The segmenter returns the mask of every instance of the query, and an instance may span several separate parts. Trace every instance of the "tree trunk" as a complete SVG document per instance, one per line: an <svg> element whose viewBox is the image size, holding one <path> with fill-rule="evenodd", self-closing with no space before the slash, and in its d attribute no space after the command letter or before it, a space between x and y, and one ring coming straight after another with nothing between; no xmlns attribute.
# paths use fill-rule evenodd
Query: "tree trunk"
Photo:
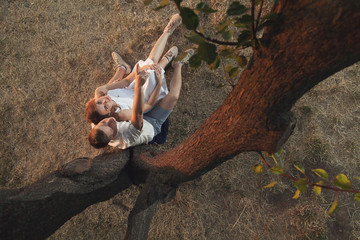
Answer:
<svg viewBox="0 0 360 240"><path fill-rule="evenodd" d="M148 182L160 182L168 186L176 186L180 183L196 178L239 153L246 151L259 151L276 152L289 137L295 125L295 120L292 116L290 109L301 96L321 81L342 69L355 63L360 60L360 30L360 2L356 0L349 1L337 0L283 0L274 8L274 12L279 14L278 23L267 29L263 37L266 46L254 50L252 61L243 72L237 84L224 102L202 125L195 133L176 147L165 153L150 158L144 154L135 162L140 166L149 166L159 174L152 174L158 180ZM146 209L159 200L149 196L147 201L142 201L143 205L136 205L133 211L139 212L139 209ZM131 229L138 234L144 227L135 230ZM127 227L132 228L130 219ZM136 237L128 239L142 239Z"/></svg>
<svg viewBox="0 0 360 240"><path fill-rule="evenodd" d="M266 30L263 38L265 43L263 47L254 50L254 55L246 70L244 70L236 86L224 102L203 124L194 134L176 147L167 152L155 155L141 154L143 148L137 148L134 156L127 167L122 171L124 165L115 171L120 177L108 181L104 186L123 186L115 179L124 178L124 188L132 181L136 183L146 181L146 185L142 190L130 215L127 235L127 239L142 239L146 238L152 217L155 213L158 205L171 199L177 186L181 183L198 177L239 153L246 151L262 151L275 152L289 137L296 122L289 111L301 96L318 83L340 70L360 60L360 2L356 0L282 0L273 11L279 13L278 23ZM55 193L44 201L48 205L44 209L39 204L39 200L31 194L30 207L21 195L28 196L23 190L20 195L15 191L7 191L7 197L1 198L1 221L6 222L8 218L13 221L1 226L1 235L5 233L16 238L27 235L34 236L39 229L36 223L26 228L26 217L45 224L41 237L48 236L65 221L89 205L101 200L97 199L97 191L103 190L89 189L85 194L81 188L76 188L70 193ZM122 190L122 188L112 190L104 199ZM35 192L39 189L28 187L26 191ZM67 188L60 188L59 192L66 192ZM123 161L127 161L130 157L126 155ZM86 200L90 195L92 200ZM73 180L72 184L79 183Z"/></svg>

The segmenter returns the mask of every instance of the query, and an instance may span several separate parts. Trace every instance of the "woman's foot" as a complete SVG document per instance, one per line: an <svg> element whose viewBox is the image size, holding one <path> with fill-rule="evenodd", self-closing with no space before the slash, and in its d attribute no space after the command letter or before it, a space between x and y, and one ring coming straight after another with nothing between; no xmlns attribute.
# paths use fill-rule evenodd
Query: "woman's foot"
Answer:
<svg viewBox="0 0 360 240"><path fill-rule="evenodd" d="M175 46L174 46L171 48L165 53L160 62L164 61L165 60L167 61L165 65L165 69L173 59L177 56L178 52L178 48Z"/></svg>
<svg viewBox="0 0 360 240"><path fill-rule="evenodd" d="M115 63L116 67L124 67L125 69L125 73L128 74L131 72L131 68L129 64L126 63L118 53L114 52L112 52L112 57Z"/></svg>
<svg viewBox="0 0 360 240"><path fill-rule="evenodd" d="M173 61L172 66L174 66L176 64L185 64L189 63L189 59L193 56L195 52L194 49L188 49L184 51L186 54L184 58L178 61Z"/></svg>
<svg viewBox="0 0 360 240"><path fill-rule="evenodd" d="M176 14L172 16L169 22L165 28L164 31L164 33L169 33L171 35L176 28L181 24L182 20L181 16L178 14Z"/></svg>

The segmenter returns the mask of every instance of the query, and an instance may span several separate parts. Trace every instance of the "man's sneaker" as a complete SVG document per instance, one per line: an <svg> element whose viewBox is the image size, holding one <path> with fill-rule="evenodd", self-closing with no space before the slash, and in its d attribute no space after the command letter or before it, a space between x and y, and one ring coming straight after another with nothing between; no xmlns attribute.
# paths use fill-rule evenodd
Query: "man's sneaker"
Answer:
<svg viewBox="0 0 360 240"><path fill-rule="evenodd" d="M123 66L124 67L126 68L126 74L129 74L131 72L131 68L129 64L126 63L118 53L114 52L112 52L112 57L114 61L116 66L119 67Z"/></svg>
<svg viewBox="0 0 360 240"><path fill-rule="evenodd" d="M185 55L186 54L182 59L178 61L174 61L172 62L172 66L174 66L174 64L178 63L185 64L189 63L189 59L194 55L195 51L194 49L188 49L184 51ZM183 53L180 55L178 56L180 57Z"/></svg>
<svg viewBox="0 0 360 240"><path fill-rule="evenodd" d="M167 60L166 68L172 60L177 56L178 52L178 48L175 46L174 46L168 50L164 55L161 60L162 62L164 58Z"/></svg>
<svg viewBox="0 0 360 240"><path fill-rule="evenodd" d="M172 34L175 29L181 24L182 20L181 16L178 14L176 14L172 16L169 22L165 28L164 31L164 33L168 33Z"/></svg>

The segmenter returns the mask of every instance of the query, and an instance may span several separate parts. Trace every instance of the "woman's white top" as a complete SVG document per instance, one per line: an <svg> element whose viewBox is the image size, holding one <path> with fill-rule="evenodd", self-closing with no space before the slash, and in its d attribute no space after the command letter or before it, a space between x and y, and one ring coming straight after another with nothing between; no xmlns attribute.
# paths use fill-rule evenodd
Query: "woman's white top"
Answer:
<svg viewBox="0 0 360 240"><path fill-rule="evenodd" d="M117 110L132 109L134 97L135 97L135 79L128 87L124 88L113 89L108 91L107 95L111 97L111 99L115 101L118 106L121 108ZM144 93L144 99L147 103L150 97L157 84L155 76L154 70L150 69L146 71L149 72L149 76L145 83L143 87ZM168 90L166 82L164 75L165 72L163 68L161 72L162 78L162 84L159 95L157 102L163 98L168 94ZM150 59L144 60L146 61L140 60L137 64L141 67L154 64L154 62ZM132 71L133 73L135 70L135 66Z"/></svg>

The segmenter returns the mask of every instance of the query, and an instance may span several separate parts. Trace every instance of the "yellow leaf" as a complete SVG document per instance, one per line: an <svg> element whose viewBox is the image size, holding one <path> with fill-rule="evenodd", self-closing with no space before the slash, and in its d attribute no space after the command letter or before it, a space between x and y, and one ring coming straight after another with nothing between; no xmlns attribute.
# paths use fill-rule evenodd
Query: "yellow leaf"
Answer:
<svg viewBox="0 0 360 240"><path fill-rule="evenodd" d="M277 183L277 181L273 181L275 182L272 182L269 184L263 187L266 188L270 188L276 185Z"/></svg>
<svg viewBox="0 0 360 240"><path fill-rule="evenodd" d="M253 169L255 173L260 174L263 170L263 169L262 165L258 164L257 163L254 167L253 165Z"/></svg>
<svg viewBox="0 0 360 240"><path fill-rule="evenodd" d="M297 190L292 198L294 199L298 199L300 195L300 190Z"/></svg>
<svg viewBox="0 0 360 240"><path fill-rule="evenodd" d="M337 208L338 207L338 203L337 199L336 199L331 206L328 213L328 216L332 214Z"/></svg>
<svg viewBox="0 0 360 240"><path fill-rule="evenodd" d="M202 27L198 27L198 31L203 34L205 33L203 28Z"/></svg>
<svg viewBox="0 0 360 240"><path fill-rule="evenodd" d="M271 154L271 156L273 159L276 165L278 165L278 163L274 155L275 154Z"/></svg>
<svg viewBox="0 0 360 240"><path fill-rule="evenodd" d="M313 191L314 189L315 194L320 195L322 190L322 187L318 186L314 186ZM317 182L318 185L322 185L323 183L323 181L321 181Z"/></svg>

